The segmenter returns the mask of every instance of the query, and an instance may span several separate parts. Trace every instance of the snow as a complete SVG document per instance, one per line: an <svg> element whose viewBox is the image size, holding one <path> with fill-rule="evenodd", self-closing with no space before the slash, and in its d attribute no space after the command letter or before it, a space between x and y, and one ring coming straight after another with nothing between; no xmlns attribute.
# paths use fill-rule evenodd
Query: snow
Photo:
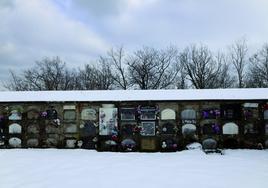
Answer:
<svg viewBox="0 0 268 188"><path fill-rule="evenodd" d="M38 102L63 101L101 101L105 102L116 101L149 101L147 100L156 101L169 101L192 100L268 100L267 92L268 94L268 88L258 88L254 89L252 88L250 89L200 89L172 90L106 90L76 91L19 91L15 92L7 91L0 92L0 102L21 102L34 101Z"/></svg>
<svg viewBox="0 0 268 188"><path fill-rule="evenodd" d="M200 150L191 150L173 153L121 153L99 152L88 150L79 150L35 149L4 149L0 151L0 187L7 188L15 188L19 187L28 188L90 187L103 188L101 187L132 188L150 187L159 188L172 187L203 188L228 188L232 187L251 188L268 188L268 150L226 150L224 155L214 154L206 155Z"/></svg>

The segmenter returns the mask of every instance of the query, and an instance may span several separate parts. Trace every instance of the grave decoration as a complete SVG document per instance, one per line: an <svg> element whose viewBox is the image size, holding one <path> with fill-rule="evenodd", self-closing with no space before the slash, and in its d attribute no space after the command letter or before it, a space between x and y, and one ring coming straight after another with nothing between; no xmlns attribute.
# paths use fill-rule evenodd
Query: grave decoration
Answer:
<svg viewBox="0 0 268 188"><path fill-rule="evenodd" d="M176 134L177 130L176 131L176 127L174 123L166 122L168 123L164 123L162 126L161 131L162 134Z"/></svg>
<svg viewBox="0 0 268 188"><path fill-rule="evenodd" d="M136 142L132 139L126 138L128 139L124 139L121 143L121 146L123 151L132 151L136 149Z"/></svg>
<svg viewBox="0 0 268 188"><path fill-rule="evenodd" d="M44 118L45 119L50 120L54 125L58 127L59 126L61 125L61 122L59 118L58 117L58 113L54 107L52 106L50 106L49 109L45 110L47 111L40 112L40 117Z"/></svg>
<svg viewBox="0 0 268 188"><path fill-rule="evenodd" d="M167 139L163 141L162 142L162 146L161 144L162 149L167 150L176 150L178 146L176 142L172 139Z"/></svg>
<svg viewBox="0 0 268 188"><path fill-rule="evenodd" d="M220 117L220 110L218 109L207 109L202 111L202 115L203 119L216 119Z"/></svg>
<svg viewBox="0 0 268 188"><path fill-rule="evenodd" d="M9 120L13 120L14 121L19 120L23 119L22 118L21 112L20 112L17 110L12 110L11 113L10 117L9 115Z"/></svg>
<svg viewBox="0 0 268 188"><path fill-rule="evenodd" d="M223 154L221 150L217 148L217 142L216 140L211 138L206 138L208 139L203 140L202 144L202 148L203 150L206 154L211 153L220 153L221 155Z"/></svg>
<svg viewBox="0 0 268 188"><path fill-rule="evenodd" d="M208 135L220 134L220 125L217 123L212 123L207 124L204 124L203 127L203 134Z"/></svg>
<svg viewBox="0 0 268 188"><path fill-rule="evenodd" d="M117 135L118 133L117 113L117 108L100 108L99 123L99 135Z"/></svg>
<svg viewBox="0 0 268 188"><path fill-rule="evenodd" d="M159 107L158 105L154 106L148 106L142 107L140 104L137 108L137 113L139 116L140 120L156 120L158 117L159 111L160 113Z"/></svg>

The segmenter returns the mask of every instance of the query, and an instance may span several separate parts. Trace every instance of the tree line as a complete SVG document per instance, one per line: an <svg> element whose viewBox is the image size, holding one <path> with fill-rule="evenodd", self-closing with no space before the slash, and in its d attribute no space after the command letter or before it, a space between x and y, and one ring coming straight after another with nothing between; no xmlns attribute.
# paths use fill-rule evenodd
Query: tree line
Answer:
<svg viewBox="0 0 268 188"><path fill-rule="evenodd" d="M33 67L25 70L18 74L12 71L10 73L10 80L3 86L10 90L24 91L37 90L102 90L121 89L125 90L130 89L181 89L194 88L198 89L217 88L223 88L268 87L268 44L264 44L258 51L253 54L249 54L247 44L245 40L239 40L229 47L225 53L222 52L214 53L205 45L192 45L187 47L180 51L174 45L164 49L159 49L148 47L144 47L131 53L127 53L123 47L112 49L106 54L100 57L94 62L90 64L86 64L83 68L69 69L63 61L58 57L46 57L39 61L36 61Z"/></svg>

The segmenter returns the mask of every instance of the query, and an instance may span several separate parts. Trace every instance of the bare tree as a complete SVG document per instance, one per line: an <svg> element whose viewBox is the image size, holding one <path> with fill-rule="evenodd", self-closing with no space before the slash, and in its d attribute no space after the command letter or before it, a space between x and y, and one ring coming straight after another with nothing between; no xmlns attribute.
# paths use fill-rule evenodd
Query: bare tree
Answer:
<svg viewBox="0 0 268 188"><path fill-rule="evenodd" d="M59 57L51 58L46 57L40 61L36 61L36 63L34 67L30 69L23 71L22 75L17 75L13 72L11 72L11 80L4 86L8 89L13 90L67 90L76 88L74 87L75 76L73 72L67 69L65 64Z"/></svg>
<svg viewBox="0 0 268 188"><path fill-rule="evenodd" d="M225 55L224 54L219 52L216 57L215 60L218 65L220 65L220 70L219 70L217 75L215 84L215 88L230 88L234 87L235 79L235 78L231 73L230 68L230 64L229 66L228 61Z"/></svg>
<svg viewBox="0 0 268 188"><path fill-rule="evenodd" d="M248 49L247 47L246 40L244 39L242 39L237 41L230 47L229 52L230 56L230 60L234 67L237 73L238 82L238 86L239 88L243 88L244 87L244 83L245 71L247 63L247 53Z"/></svg>
<svg viewBox="0 0 268 188"><path fill-rule="evenodd" d="M24 91L29 90L27 86L27 82L26 84L22 77L16 74L15 72L11 71L10 72L10 77L11 77L9 81L7 83L3 83L3 85L6 89L10 90L19 91Z"/></svg>
<svg viewBox="0 0 268 188"><path fill-rule="evenodd" d="M97 66L87 64L84 68L79 70L78 77L79 83L77 84L77 88L81 90L105 90L112 89L113 83L114 83L112 71L111 73L111 65L107 63L106 59L100 57Z"/></svg>
<svg viewBox="0 0 268 188"><path fill-rule="evenodd" d="M268 87L268 44L265 44L260 51L259 51L250 58L250 63L247 82L247 87Z"/></svg>
<svg viewBox="0 0 268 188"><path fill-rule="evenodd" d="M211 53L207 47L202 45L199 47L195 46L197 45L191 45L193 46L187 48L181 53L180 54L179 58L185 72L187 76L187 79L190 81L194 88L200 89L209 88L213 88L218 87L217 84L217 78L221 70L221 63L214 60L212 53Z"/></svg>
<svg viewBox="0 0 268 188"><path fill-rule="evenodd" d="M176 66L176 60L175 62L177 52L175 48L171 47L165 50L160 51L153 48L144 47L143 49L137 51L129 58L127 62L128 68L128 72L130 83L135 87L136 85L140 89L162 89L166 88L175 87L175 80L178 73L178 69Z"/></svg>
<svg viewBox="0 0 268 188"><path fill-rule="evenodd" d="M113 70L113 77L116 88L124 89L125 90L129 88L129 82L127 73L127 69L125 53L124 52L123 47L122 47L115 49L111 49L109 53L108 51L108 58L107 56L108 64L109 62L112 66Z"/></svg>

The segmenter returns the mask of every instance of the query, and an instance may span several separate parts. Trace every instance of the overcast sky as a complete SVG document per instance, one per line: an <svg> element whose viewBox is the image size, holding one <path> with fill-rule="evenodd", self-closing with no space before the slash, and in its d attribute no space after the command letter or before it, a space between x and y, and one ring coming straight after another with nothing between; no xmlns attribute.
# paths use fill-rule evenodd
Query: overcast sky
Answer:
<svg viewBox="0 0 268 188"><path fill-rule="evenodd" d="M203 43L216 50L225 48L239 38L246 37L251 47L256 48L268 41L268 0L262 0L143 0L0 0L0 81L6 81L8 76L8 70L18 71L32 66L35 60L39 60L46 56L59 56L66 61L68 66L73 67L81 66L86 63L104 53L112 47L123 45L128 50L133 50L145 46L163 48L171 44L181 48L193 43Z"/></svg>

